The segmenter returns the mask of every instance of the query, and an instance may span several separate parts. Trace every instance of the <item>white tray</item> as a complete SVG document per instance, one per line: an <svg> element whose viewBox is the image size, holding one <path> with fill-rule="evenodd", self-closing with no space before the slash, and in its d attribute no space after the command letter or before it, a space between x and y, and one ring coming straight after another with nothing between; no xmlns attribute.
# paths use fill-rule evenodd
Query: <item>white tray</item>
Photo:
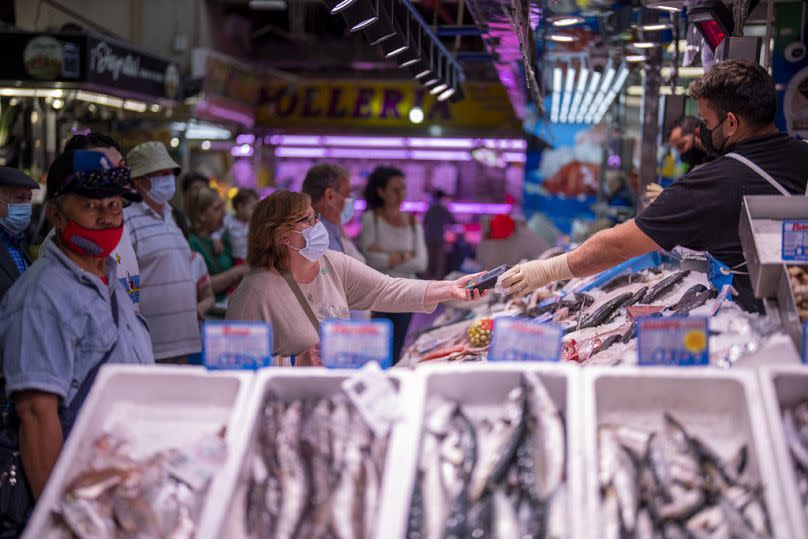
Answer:
<svg viewBox="0 0 808 539"><path fill-rule="evenodd" d="M228 490L222 493L223 500L227 500L223 508L229 514L228 519L213 537L222 538L243 538L247 536L244 526L244 513L246 488L249 480L254 443L258 430L258 421L266 394L270 390L282 399L320 398L332 395L340 391L342 382L359 371L353 370L314 368L297 369L291 368L268 368L258 371L243 419L243 429L244 443L240 444L241 454L237 456L240 462L239 477L235 482L227 485ZM385 471L382 479L379 512L386 496L401 496L397 483L402 467L402 452L406 453L409 438L413 439L417 430L409 402L403 399L413 376L409 371L399 369L386 371L402 396L402 416L392 430L385 459ZM387 532L387 522L379 517L376 537L383 539L394 537Z"/></svg>
<svg viewBox="0 0 808 539"><path fill-rule="evenodd" d="M598 461L597 430L601 423L616 423L636 428L663 429L663 412L671 412L689 432L703 440L721 456L727 458L743 444L749 444L751 477L765 485L765 500L776 539L793 537L777 479L777 473L762 405L759 403L757 378L753 372L746 370L726 370L707 368L624 367L620 368L584 368L582 381L586 407L584 412L587 422L585 428L587 493L586 514L597 515L600 504L597 480ZM600 536L597 518L589 518L588 538L594 539Z"/></svg>
<svg viewBox="0 0 808 539"><path fill-rule="evenodd" d="M785 437L783 422L783 410L808 399L808 366L775 366L760 369L759 373L760 385L766 417L779 474L781 488L790 515L794 537L808 537L808 518L801 504L794 469L794 464Z"/></svg>
<svg viewBox="0 0 808 539"><path fill-rule="evenodd" d="M520 383L521 373L529 370L537 372L566 421L567 464L566 477L568 512L567 537L575 539L581 537L579 526L582 521L579 501L583 499L583 492L580 487L583 479L583 469L575 455L581 455L580 436L580 397L578 387L578 366L555 363L521 363L487 363L483 364L431 365L416 371L416 382L408 385L407 404L412 407L416 422L402 439L403 447L397 447L397 480L393 489L386 491L382 501L381 519L387 530L384 539L404 538L420 453L422 427L429 397L436 396L464 404L468 409L475 410L504 406L508 393Z"/></svg>
<svg viewBox="0 0 808 539"><path fill-rule="evenodd" d="M196 537L200 539L219 537L209 531L219 529L227 508L220 496L225 486L235 481L241 463L236 457L241 451L238 444L244 439L241 420L248 400L252 374L223 372L211 373L200 367L108 365L101 369L68 440L42 494L23 537L27 539L39 539L65 536L64 532L52 525L51 510L57 506L66 483L86 466L91 444L100 435L111 430L125 433L137 454L149 454L169 448L186 446L206 434L214 434L226 425L227 458L224 466L212 481L198 521Z"/></svg>

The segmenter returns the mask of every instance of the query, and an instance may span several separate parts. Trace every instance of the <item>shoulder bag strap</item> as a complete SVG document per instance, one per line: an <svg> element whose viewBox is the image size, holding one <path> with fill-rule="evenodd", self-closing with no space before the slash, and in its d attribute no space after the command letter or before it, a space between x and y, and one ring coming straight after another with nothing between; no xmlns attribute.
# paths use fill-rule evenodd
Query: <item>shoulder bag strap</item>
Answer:
<svg viewBox="0 0 808 539"><path fill-rule="evenodd" d="M788 197L792 196L780 183L756 164L747 158L739 154L733 152L725 155L725 156L736 160L742 163L751 169L772 185L779 192L784 196Z"/></svg>
<svg viewBox="0 0 808 539"><path fill-rule="evenodd" d="M295 296L306 315L309 319L318 336L320 335L320 326L319 321L315 315L310 305L306 299L298 284L288 271L283 271L282 276Z"/></svg>
<svg viewBox="0 0 808 539"><path fill-rule="evenodd" d="M94 383L96 377L101 367L108 362L115 347L118 341L117 337L115 341L102 357L100 361L89 371L79 387L78 391L67 407L62 408L60 416L63 434L63 438L66 440L78 416L80 409L87 397ZM119 316L117 295L114 288L111 295L111 307L113 320L117 330L119 327Z"/></svg>

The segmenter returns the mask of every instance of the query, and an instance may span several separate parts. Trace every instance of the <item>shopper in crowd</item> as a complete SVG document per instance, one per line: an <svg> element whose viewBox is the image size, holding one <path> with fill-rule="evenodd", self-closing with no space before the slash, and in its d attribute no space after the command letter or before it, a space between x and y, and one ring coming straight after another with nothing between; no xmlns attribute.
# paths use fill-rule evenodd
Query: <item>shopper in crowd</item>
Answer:
<svg viewBox="0 0 808 539"><path fill-rule="evenodd" d="M175 222L169 202L174 195L180 167L170 156L162 142L154 141L139 144L127 154L127 163L131 170L133 186L144 200L127 207L124 212L124 221L131 237L141 272L140 312L149 324L155 360L166 363L185 363L187 355L201 351L201 342L197 319L197 287L191 271L192 252L185 238Z"/></svg>
<svg viewBox="0 0 808 539"><path fill-rule="evenodd" d="M226 215L224 223L224 233L229 239L235 264L242 264L246 263L247 237L249 223L253 210L259 199L257 192L251 189L239 189L232 201L233 213Z"/></svg>
<svg viewBox="0 0 808 539"><path fill-rule="evenodd" d="M115 167L105 154L78 150L62 153L50 167L47 177L47 216L56 231L54 240L47 244L39 257L8 292L0 305L0 346L6 394L13 404L20 421L20 453L24 472L34 497L39 496L51 472L66 437L101 365L105 363L153 364L153 355L147 326L131 307L126 292L116 277L115 261L110 257L123 233L123 197L128 196L129 170L125 167Z"/></svg>
<svg viewBox="0 0 808 539"><path fill-rule="evenodd" d="M700 121L700 138L706 150L720 156L713 161L691 172L664 190L656 200L635 218L613 228L597 233L573 251L552 259L521 264L510 271L502 281L510 292L522 295L553 281L592 275L633 257L655 250L672 250L676 245L707 252L713 257L713 266L727 273L735 270L734 286L740 294L735 300L746 310L757 311L762 307L754 297L741 246L738 228L743 195L765 195L802 196L806 193L808 153L808 144L778 131L775 125L777 98L774 82L765 69L753 62L742 60L728 60L714 65L705 75L690 84L690 94L697 102Z"/></svg>
<svg viewBox="0 0 808 539"><path fill-rule="evenodd" d="M188 203L187 202L189 192L200 187L209 187L210 181L208 177L201 173L192 171L184 174L181 181L182 207L174 207L174 215L175 221L185 237L187 238L191 232L187 212Z"/></svg>
<svg viewBox="0 0 808 539"><path fill-rule="evenodd" d="M302 192L311 197L313 210L320 215L324 226L328 232L329 238L329 249L343 253L364 263L366 259L353 242L344 232L343 225L347 224L353 218L355 200L351 193L351 186L348 172L341 166L333 164L319 164L310 168L307 173L302 186Z"/></svg>
<svg viewBox="0 0 808 539"><path fill-rule="evenodd" d="M427 278L442 279L448 272L448 257L446 251L445 233L447 227L456 223L454 216L448 208L448 197L442 190L436 190L433 194L429 207L424 216L423 225L428 257L428 264L426 274Z"/></svg>
<svg viewBox="0 0 808 539"><path fill-rule="evenodd" d="M368 211L362 216L362 228L360 236L360 246L370 266L393 277L408 278L415 278L416 274L424 272L427 266L427 254L423 230L414 215L403 212L401 206L405 199L406 187L403 171L390 167L378 167L371 172L364 193ZM400 356L412 316L411 312L390 312L376 311L371 315L376 318L387 318L392 322L394 330L394 363Z"/></svg>
<svg viewBox="0 0 808 539"><path fill-rule="evenodd" d="M7 291L27 269L32 264L24 245L24 234L30 223L32 212L32 189L39 189L39 185L34 180L24 173L16 169L7 167L0 167L0 300L5 295Z"/></svg>
<svg viewBox="0 0 808 539"><path fill-rule="evenodd" d="M201 187L188 192L188 215L192 233L188 239L191 249L201 254L204 259L211 278L211 285L218 302L225 299L227 291L234 288L249 269L246 265L235 266L229 240L226 234L223 239L223 250L218 254L214 248L214 240L212 236L223 227L225 211L224 202L217 192L207 187Z"/></svg>
<svg viewBox="0 0 808 539"><path fill-rule="evenodd" d="M479 291L470 292L464 287L475 276L468 276L456 281L422 281L388 277L342 253L328 250L329 238L324 225L314 212L307 194L279 191L259 202L251 219L248 241L248 262L253 269L234 293L228 305L227 318L231 320L262 320L270 323L273 327L275 354L282 356L296 356L296 365L316 365L320 363L318 348L320 322L327 319L348 319L350 309L396 312L430 312L441 302L452 299L461 300L479 299Z"/></svg>
<svg viewBox="0 0 808 539"><path fill-rule="evenodd" d="M715 156L708 155L699 138L699 120L692 116L685 116L674 122L669 135L669 145L677 151L682 162L687 168L688 172L692 171L712 160ZM650 183L646 191L646 198L649 203L654 201L662 191L663 187L656 183Z"/></svg>
<svg viewBox="0 0 808 539"><path fill-rule="evenodd" d="M491 269L504 264L511 265L534 258L539 254L550 248L549 244L542 238L529 229L524 222L513 219L510 215L503 214L494 216L490 221L489 226L484 229L483 236L477 248L477 260L484 269Z"/></svg>

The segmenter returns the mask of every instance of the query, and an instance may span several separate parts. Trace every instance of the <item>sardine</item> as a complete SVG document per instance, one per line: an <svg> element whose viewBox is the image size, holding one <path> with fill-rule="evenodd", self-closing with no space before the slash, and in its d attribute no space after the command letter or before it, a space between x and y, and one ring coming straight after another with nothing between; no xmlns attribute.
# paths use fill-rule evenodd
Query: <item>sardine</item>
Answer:
<svg viewBox="0 0 808 539"><path fill-rule="evenodd" d="M688 269L687 271L678 272L662 280L649 289L643 298L642 303L649 304L661 299L666 295L672 291L675 286L683 280L691 273Z"/></svg>
<svg viewBox="0 0 808 539"><path fill-rule="evenodd" d="M709 289L701 284L697 284L689 289L676 305L669 308L677 315L686 315L691 311L703 305L709 300L717 296L717 291L713 289Z"/></svg>
<svg viewBox="0 0 808 539"><path fill-rule="evenodd" d="M495 518L494 521L493 538L500 539L516 538L520 537L520 532L518 520L513 506L502 489L496 489L493 494L494 514Z"/></svg>
<svg viewBox="0 0 808 539"><path fill-rule="evenodd" d="M344 434L345 440L344 446L345 450L342 469L331 502L331 529L337 539L363 538L366 523L362 516L362 508L365 502L363 487L364 487L363 462L365 458L360 445L366 438L365 430L367 429L359 413L354 413L351 418L349 431Z"/></svg>
<svg viewBox="0 0 808 539"><path fill-rule="evenodd" d="M630 454L624 448L617 446L617 469L614 475L612 484L617 495L620 512L620 519L623 529L630 534L634 533L639 502L636 466Z"/></svg>
<svg viewBox="0 0 808 539"><path fill-rule="evenodd" d="M528 410L530 421L528 432L534 446L534 452L535 470L538 481L538 492L540 499L546 501L557 489L563 481L565 468L566 454L566 448L564 424L555 403L547 391L538 374L532 371L527 371L523 376L527 393Z"/></svg>
<svg viewBox="0 0 808 539"><path fill-rule="evenodd" d="M457 408L452 417L452 429L458 433L458 442L461 460L456 466L459 472L460 487L454 494L447 521L445 535L446 539L463 539L467 534L468 492L469 485L473 471L477 461L477 447L476 434L473 426L461 409Z"/></svg>
<svg viewBox="0 0 808 539"><path fill-rule="evenodd" d="M280 480L283 493L282 505L278 517L275 536L280 539L290 539L294 536L304 509L308 493L307 488L308 483L307 470L301 458L299 447L300 432L302 420L302 401L295 401L287 409L283 417L278 435L276 447L281 475Z"/></svg>

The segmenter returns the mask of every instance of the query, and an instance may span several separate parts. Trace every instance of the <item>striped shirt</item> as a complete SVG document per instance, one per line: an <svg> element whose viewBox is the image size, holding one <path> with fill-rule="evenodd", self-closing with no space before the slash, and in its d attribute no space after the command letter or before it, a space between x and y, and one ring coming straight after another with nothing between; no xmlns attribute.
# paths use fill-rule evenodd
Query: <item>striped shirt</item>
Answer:
<svg viewBox="0 0 808 539"><path fill-rule="evenodd" d="M173 220L171 208L168 204L164 205L161 216L143 202L133 204L124 210L125 223L130 233L140 269L140 314L146 319L150 328L155 359L164 359L187 355L202 350L197 318L197 302L196 283L191 270L192 253L185 239Z"/></svg>

